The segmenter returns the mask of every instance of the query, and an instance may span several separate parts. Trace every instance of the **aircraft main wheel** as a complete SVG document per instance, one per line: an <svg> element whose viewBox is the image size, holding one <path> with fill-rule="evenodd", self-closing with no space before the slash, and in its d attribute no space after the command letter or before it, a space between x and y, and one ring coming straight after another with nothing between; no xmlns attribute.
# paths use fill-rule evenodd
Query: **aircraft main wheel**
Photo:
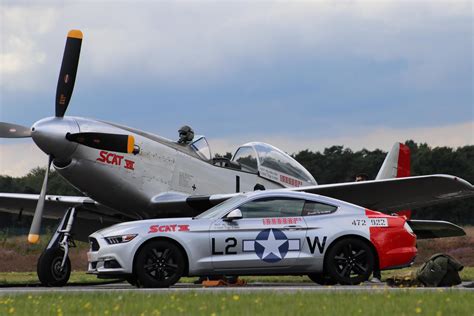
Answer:
<svg viewBox="0 0 474 316"><path fill-rule="evenodd" d="M329 274L334 280L343 285L355 285L367 280L373 271L374 263L374 255L370 246L365 242L359 239L353 238L348 238L337 241L331 248L326 255L325 265Z"/></svg>
<svg viewBox="0 0 474 316"><path fill-rule="evenodd" d="M320 285L335 285L337 282L330 276L326 274L322 273L311 273L313 274L308 274L308 277L314 282Z"/></svg>
<svg viewBox="0 0 474 316"><path fill-rule="evenodd" d="M161 240L157 240L149 243L142 248L137 255L135 262L135 271L139 285L143 287L162 288L172 286L180 279L184 272L185 268L185 264L184 255L181 250L174 244L170 242Z"/></svg>
<svg viewBox="0 0 474 316"><path fill-rule="evenodd" d="M42 285L52 287L58 287L66 285L69 279L71 271L71 264L68 256L66 259L65 264L63 269L61 269L61 264L63 259L64 253L63 249L57 248L51 248L45 250L41 255L38 260L37 267L37 274L40 281Z"/></svg>

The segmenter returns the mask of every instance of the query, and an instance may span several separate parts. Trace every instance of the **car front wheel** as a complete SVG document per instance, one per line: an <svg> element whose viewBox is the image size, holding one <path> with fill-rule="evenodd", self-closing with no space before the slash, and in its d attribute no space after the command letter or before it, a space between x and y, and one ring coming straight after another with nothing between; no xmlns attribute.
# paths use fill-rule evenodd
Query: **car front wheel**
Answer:
<svg viewBox="0 0 474 316"><path fill-rule="evenodd" d="M327 253L325 262L327 270L332 278L340 284L345 285L355 285L365 281L368 279L372 272L374 267L374 255L370 246L365 242L359 239L353 238L345 238L336 242Z"/></svg>
<svg viewBox="0 0 474 316"><path fill-rule="evenodd" d="M158 240L152 241L141 248L138 253L135 262L135 271L138 282L141 287L162 288L169 287L173 285L180 279L184 272L185 268L185 264L184 255L179 247L169 241Z"/></svg>

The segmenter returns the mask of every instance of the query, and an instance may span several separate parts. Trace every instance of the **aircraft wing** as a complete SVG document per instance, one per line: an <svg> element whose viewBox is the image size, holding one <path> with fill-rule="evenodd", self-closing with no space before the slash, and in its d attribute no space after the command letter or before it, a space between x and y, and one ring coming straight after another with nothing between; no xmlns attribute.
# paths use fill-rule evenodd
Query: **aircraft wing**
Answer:
<svg viewBox="0 0 474 316"><path fill-rule="evenodd" d="M370 181L342 183L285 189L282 190L301 191L322 195L338 199L377 211L390 212L438 204L474 196L474 187L468 182L458 177L447 175L429 175L422 176L388 179ZM179 193L162 193L152 199L154 217L169 217L194 216L227 199L238 194L220 194L201 196L190 196Z"/></svg>
<svg viewBox="0 0 474 316"><path fill-rule="evenodd" d="M381 211L396 211L433 205L474 196L474 186L468 182L460 178L449 175L429 175L425 176L420 176L379 180L321 185L288 189L294 191L301 191L318 194L338 199L374 210Z"/></svg>
<svg viewBox="0 0 474 316"><path fill-rule="evenodd" d="M73 231L74 240L86 241L89 234L99 229L124 221L136 219L137 218L128 218L114 210L103 205L87 197L81 196L69 196L47 195L45 201L45 207L43 215L45 218L56 219L62 218L67 209L74 206L80 206L80 210L77 214ZM33 215L35 210L39 195L35 194L0 193L0 212L27 215Z"/></svg>
<svg viewBox="0 0 474 316"><path fill-rule="evenodd" d="M80 196L70 196L46 195L44 217L47 218L57 219L62 217L68 208L74 206L81 206L81 211L77 215L82 218L93 219L105 219L112 220L118 218L114 221L119 221L118 213L114 210L103 205L95 201L88 197ZM40 195L33 194L0 193L0 212L19 214L21 212L22 215L33 215Z"/></svg>

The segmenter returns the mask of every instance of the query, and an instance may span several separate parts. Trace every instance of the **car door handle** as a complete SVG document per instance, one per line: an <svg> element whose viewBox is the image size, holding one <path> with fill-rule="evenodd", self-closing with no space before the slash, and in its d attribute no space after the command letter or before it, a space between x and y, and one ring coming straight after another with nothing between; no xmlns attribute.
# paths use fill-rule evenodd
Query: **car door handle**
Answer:
<svg viewBox="0 0 474 316"><path fill-rule="evenodd" d="M282 227L287 230L298 230L303 229L303 227L299 225L289 225Z"/></svg>

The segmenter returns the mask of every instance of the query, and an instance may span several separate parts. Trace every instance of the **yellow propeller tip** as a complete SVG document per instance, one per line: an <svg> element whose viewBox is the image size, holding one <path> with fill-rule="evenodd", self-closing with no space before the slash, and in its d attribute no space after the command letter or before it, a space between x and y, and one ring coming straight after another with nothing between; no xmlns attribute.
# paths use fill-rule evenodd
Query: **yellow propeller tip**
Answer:
<svg viewBox="0 0 474 316"><path fill-rule="evenodd" d="M37 234L29 234L28 237L28 242L32 244L35 244L39 242L40 236Z"/></svg>
<svg viewBox="0 0 474 316"><path fill-rule="evenodd" d="M68 33L67 37L81 39L83 38L83 33L79 30L70 30Z"/></svg>

